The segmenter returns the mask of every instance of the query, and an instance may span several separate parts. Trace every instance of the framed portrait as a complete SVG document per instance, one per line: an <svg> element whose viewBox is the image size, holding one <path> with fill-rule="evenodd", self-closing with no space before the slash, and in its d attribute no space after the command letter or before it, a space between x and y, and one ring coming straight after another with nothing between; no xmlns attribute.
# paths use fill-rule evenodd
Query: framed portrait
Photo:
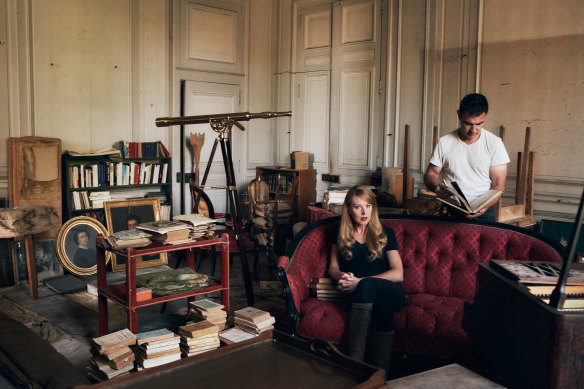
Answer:
<svg viewBox="0 0 584 389"><path fill-rule="evenodd" d="M19 241L12 241L12 255L13 261L14 279L16 286L20 283L28 281L28 268L26 258L26 249L24 239Z"/></svg>
<svg viewBox="0 0 584 389"><path fill-rule="evenodd" d="M86 216L79 216L68 220L60 229L57 238L57 253L62 266L71 273L76 275L83 276L95 275L97 272L96 238L99 233L107 237L107 231L103 225L93 218ZM106 264L109 260L109 256L106 256Z"/></svg>
<svg viewBox="0 0 584 389"><path fill-rule="evenodd" d="M110 234L124 230L134 229L141 223L151 222L161 220L161 215L160 202L158 198L143 198L139 199L133 199L110 201L103 202L107 225L107 230ZM160 265L169 263L168 262L166 253L156 254L156 255L136 257L136 268L141 268ZM112 265L112 271L121 271L125 270L126 257L119 257L112 253L111 261Z"/></svg>
<svg viewBox="0 0 584 389"><path fill-rule="evenodd" d="M53 239L37 240L34 241L35 251L35 256L38 280L43 280L47 278L55 277L63 275L63 270L56 249L56 240L52 238Z"/></svg>

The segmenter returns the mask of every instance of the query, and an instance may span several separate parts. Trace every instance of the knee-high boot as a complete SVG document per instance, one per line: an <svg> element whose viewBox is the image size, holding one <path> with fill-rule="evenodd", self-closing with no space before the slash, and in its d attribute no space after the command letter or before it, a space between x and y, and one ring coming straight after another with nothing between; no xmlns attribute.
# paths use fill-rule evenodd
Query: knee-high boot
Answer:
<svg viewBox="0 0 584 389"><path fill-rule="evenodd" d="M373 303L353 303L351 307L349 327L348 355L352 358L363 362L368 337Z"/></svg>
<svg viewBox="0 0 584 389"><path fill-rule="evenodd" d="M367 343L367 362L375 366L385 370L387 378L388 376L394 336L394 331L382 332L372 331L369 336Z"/></svg>

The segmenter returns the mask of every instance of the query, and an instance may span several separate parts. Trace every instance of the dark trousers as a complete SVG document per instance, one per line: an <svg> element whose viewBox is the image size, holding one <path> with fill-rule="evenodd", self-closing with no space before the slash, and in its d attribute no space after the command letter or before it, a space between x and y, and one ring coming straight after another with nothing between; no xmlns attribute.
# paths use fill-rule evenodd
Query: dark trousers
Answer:
<svg viewBox="0 0 584 389"><path fill-rule="evenodd" d="M394 330L393 313L405 305L405 294L401 286L397 283L383 279L378 278L366 277L361 280L354 292L349 295L351 303L373 303L373 307L371 319L371 331L385 332Z"/></svg>

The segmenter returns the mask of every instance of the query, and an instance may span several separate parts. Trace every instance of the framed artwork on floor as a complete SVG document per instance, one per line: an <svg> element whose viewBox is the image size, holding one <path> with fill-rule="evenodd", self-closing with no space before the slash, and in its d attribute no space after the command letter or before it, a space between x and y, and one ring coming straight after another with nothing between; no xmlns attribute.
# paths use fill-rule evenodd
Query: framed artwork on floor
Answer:
<svg viewBox="0 0 584 389"><path fill-rule="evenodd" d="M58 257L64 268L74 275L85 276L93 275L97 273L96 249L96 240L98 233L104 236L108 235L106 228L100 222L93 218L86 216L78 216L69 220L60 228L56 242ZM106 256L106 263L109 261L110 255Z"/></svg>
<svg viewBox="0 0 584 389"><path fill-rule="evenodd" d="M35 256L38 280L42 280L63 275L63 269L56 250L56 240L52 238L51 239L37 240L34 241L35 251Z"/></svg>
<svg viewBox="0 0 584 389"><path fill-rule="evenodd" d="M0 288L5 287L11 286L15 285L14 271L13 266L13 259L12 252L11 239L7 238L2 238L4 239L0 239Z"/></svg>
<svg viewBox="0 0 584 389"><path fill-rule="evenodd" d="M26 252L25 243L22 239L21 241L11 241L14 276L14 280L16 285L28 281L28 268L26 260Z"/></svg>
<svg viewBox="0 0 584 389"><path fill-rule="evenodd" d="M104 209L106 217L107 228L109 234L124 230L135 229L139 224L161 220L160 202L158 198L144 198L140 199L130 199L104 202ZM136 258L136 268L141 268L166 264L168 263L166 252L154 255L139 257ZM111 258L112 267L112 271L121 271L125 270L125 257L117 257L114 253Z"/></svg>

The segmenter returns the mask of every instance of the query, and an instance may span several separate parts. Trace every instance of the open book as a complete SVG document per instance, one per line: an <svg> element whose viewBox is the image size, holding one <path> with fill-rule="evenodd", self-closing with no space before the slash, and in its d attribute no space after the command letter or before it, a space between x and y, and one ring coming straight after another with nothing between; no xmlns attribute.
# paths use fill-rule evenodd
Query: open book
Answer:
<svg viewBox="0 0 584 389"><path fill-rule="evenodd" d="M451 197L445 199L437 197L437 199L447 205L457 209L462 212L469 214L475 214L490 203L496 198L502 194L502 191L493 189L490 190L473 201L474 202L469 203L466 198L460 187L456 182L452 182L452 187L448 185L445 189L458 199L460 201L460 205Z"/></svg>

